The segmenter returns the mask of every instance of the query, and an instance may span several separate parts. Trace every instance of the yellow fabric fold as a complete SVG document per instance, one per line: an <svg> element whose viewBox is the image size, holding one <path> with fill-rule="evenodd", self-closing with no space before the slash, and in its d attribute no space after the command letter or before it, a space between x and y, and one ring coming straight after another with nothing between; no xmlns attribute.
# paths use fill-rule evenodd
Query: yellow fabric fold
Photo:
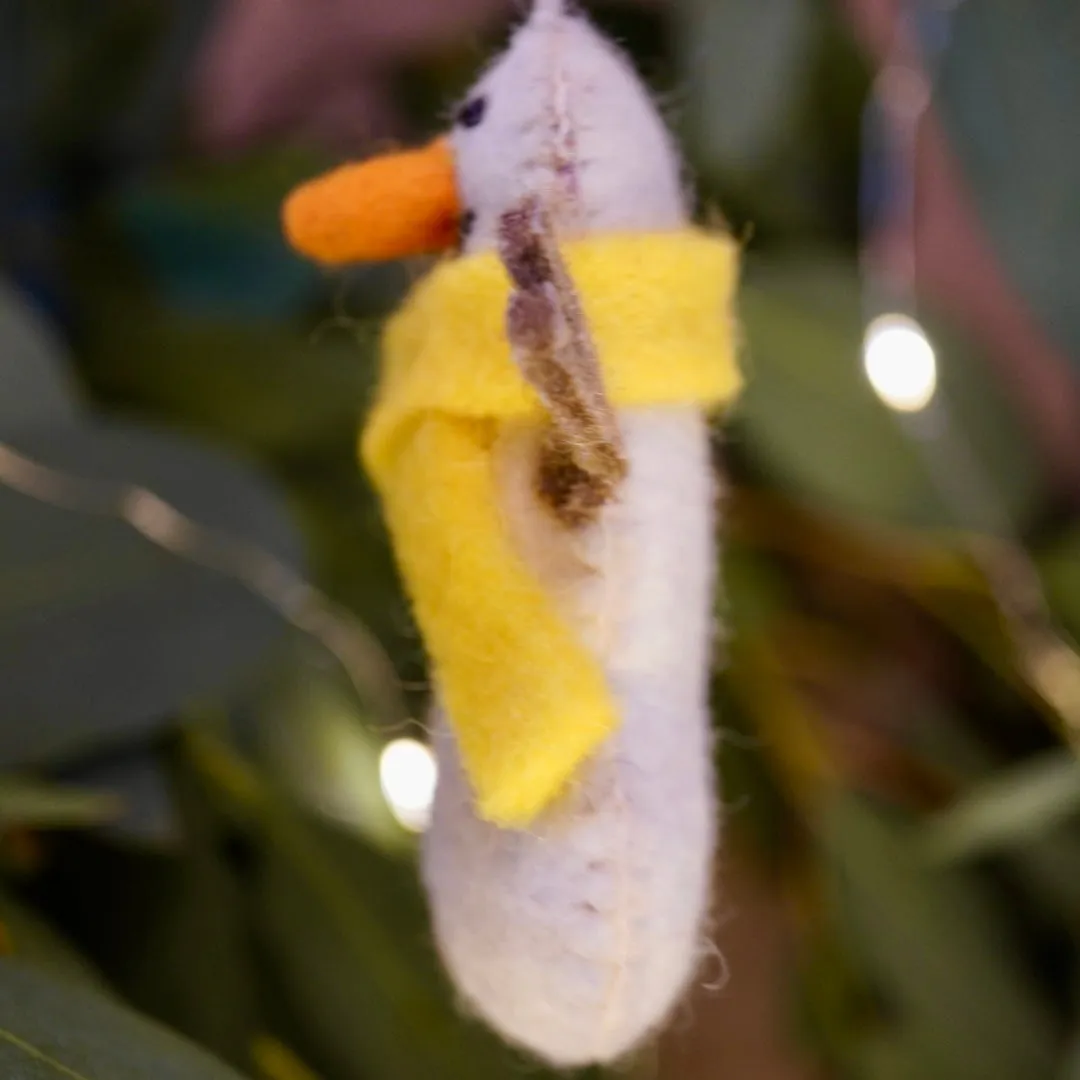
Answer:
<svg viewBox="0 0 1080 1080"><path fill-rule="evenodd" d="M361 457L380 494L397 559L481 816L502 826L523 827L557 796L577 767L614 731L620 718L602 669L513 548L500 509L490 449L501 421L544 416L542 406L513 363L503 324L511 283L494 253L443 262L415 287L386 329L379 393L361 438ZM737 274L737 249L729 238L689 229L672 233L598 237L565 245L564 252L597 348L608 394L616 408L695 404L710 410L732 400L741 386L731 305Z"/></svg>

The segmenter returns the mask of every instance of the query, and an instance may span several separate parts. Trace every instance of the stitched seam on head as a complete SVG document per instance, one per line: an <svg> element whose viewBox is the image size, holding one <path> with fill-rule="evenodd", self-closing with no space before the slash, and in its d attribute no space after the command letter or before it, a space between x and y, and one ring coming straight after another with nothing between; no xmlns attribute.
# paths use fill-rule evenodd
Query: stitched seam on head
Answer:
<svg viewBox="0 0 1080 1080"><path fill-rule="evenodd" d="M547 154L552 189L543 201L557 226L576 234L583 212L578 185L578 163L577 158L578 140L569 99L570 80L566 72L561 50L563 43L564 28L560 22L551 34L552 62L551 66L552 76L549 124L550 143Z"/></svg>
<svg viewBox="0 0 1080 1080"><path fill-rule="evenodd" d="M550 152L552 190L544 201L555 226L556 238L560 227L576 233L585 211L580 201L576 155L577 137L569 101L569 81L560 52L563 31L560 25L552 35L551 141ZM597 1031L595 1056L602 1056L623 1011L631 944L631 914L632 892L629 868L631 819L618 768L612 768L613 786L612 798L616 801L620 843L616 854L617 870L614 926L614 954ZM611 621L611 598L605 582L601 634L606 638ZM601 525L603 542L607 542L606 522Z"/></svg>

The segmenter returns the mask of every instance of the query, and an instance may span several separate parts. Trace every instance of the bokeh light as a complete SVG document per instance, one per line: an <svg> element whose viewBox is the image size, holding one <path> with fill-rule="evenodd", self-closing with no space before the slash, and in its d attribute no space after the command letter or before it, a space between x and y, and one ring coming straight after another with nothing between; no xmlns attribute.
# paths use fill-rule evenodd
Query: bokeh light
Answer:
<svg viewBox="0 0 1080 1080"><path fill-rule="evenodd" d="M870 383L878 397L889 407L899 412L917 412L925 408L933 398L938 383L935 353L923 329L915 320L901 314L886 314L876 318L867 326L863 347L863 365Z"/></svg>
<svg viewBox="0 0 1080 1080"><path fill-rule="evenodd" d="M412 831L422 831L428 825L437 778L437 767L433 754L426 745L414 739L402 738L389 743L382 751L379 764L380 783L385 798L395 817L402 826Z"/></svg>

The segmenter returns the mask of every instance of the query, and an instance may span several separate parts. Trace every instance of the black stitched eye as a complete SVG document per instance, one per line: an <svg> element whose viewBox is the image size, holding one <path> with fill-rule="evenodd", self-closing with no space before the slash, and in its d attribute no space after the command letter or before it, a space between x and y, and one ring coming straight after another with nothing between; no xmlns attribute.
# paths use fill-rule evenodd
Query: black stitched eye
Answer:
<svg viewBox="0 0 1080 1080"><path fill-rule="evenodd" d="M487 97L479 96L466 102L459 110L455 119L456 123L466 128L475 128L482 122L487 110Z"/></svg>
<svg viewBox="0 0 1080 1080"><path fill-rule="evenodd" d="M475 212L470 209L466 209L461 215L459 222L459 237L462 242L467 240L475 224L476 216Z"/></svg>

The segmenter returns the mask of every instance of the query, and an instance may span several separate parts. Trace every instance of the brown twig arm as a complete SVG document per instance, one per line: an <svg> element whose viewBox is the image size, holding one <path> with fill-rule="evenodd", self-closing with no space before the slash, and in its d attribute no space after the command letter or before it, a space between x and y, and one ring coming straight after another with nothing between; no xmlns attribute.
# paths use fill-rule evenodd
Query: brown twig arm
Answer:
<svg viewBox="0 0 1080 1080"><path fill-rule="evenodd" d="M550 219L533 196L501 217L499 233L499 253L515 286L507 310L507 334L517 364L549 412L552 426L544 447L536 480L541 499L569 526L588 522L611 499L628 469L616 416L606 396L598 359L575 287L559 251Z"/></svg>

